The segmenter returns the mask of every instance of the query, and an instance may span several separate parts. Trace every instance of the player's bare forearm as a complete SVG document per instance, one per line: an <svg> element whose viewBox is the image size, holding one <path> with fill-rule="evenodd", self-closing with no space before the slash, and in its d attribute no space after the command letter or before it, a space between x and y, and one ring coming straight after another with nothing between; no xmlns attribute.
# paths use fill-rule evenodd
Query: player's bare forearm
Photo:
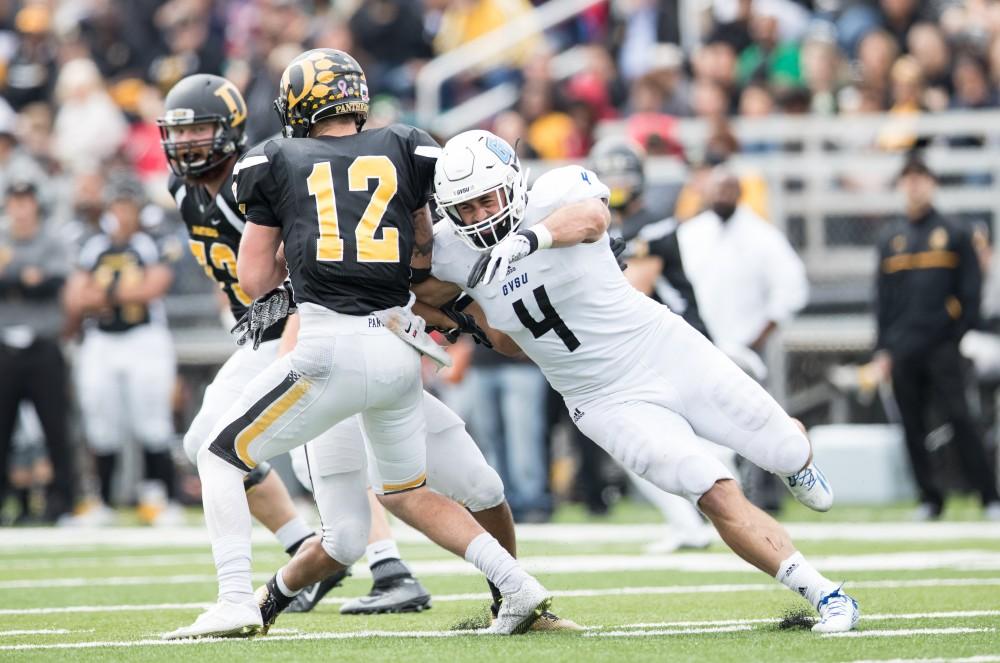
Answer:
<svg viewBox="0 0 1000 663"><path fill-rule="evenodd" d="M257 298L282 284L287 275L287 265L278 253L281 242L280 229L248 222L245 227L241 241L237 261L237 275L241 287L248 296Z"/></svg>
<svg viewBox="0 0 1000 663"><path fill-rule="evenodd" d="M521 348L508 335L489 326L486 316L484 312L478 303L473 302L464 309L464 312L472 315L478 325L486 334L493 346L493 350L506 356L515 357L523 357L524 354Z"/></svg>
<svg viewBox="0 0 1000 663"><path fill-rule="evenodd" d="M572 246L581 243L591 243L597 240L606 232L610 222L610 212L602 200L596 198L592 198L567 205L557 210L544 219L541 224L548 230L552 237L552 248Z"/></svg>
<svg viewBox="0 0 1000 663"><path fill-rule="evenodd" d="M455 284L441 281L433 277L429 277L420 283L415 283L411 284L411 290L418 300L423 303L435 308L439 308L458 296L461 292L461 288Z"/></svg>
<svg viewBox="0 0 1000 663"><path fill-rule="evenodd" d="M418 300L414 304L412 308L413 312L423 318L428 326L433 326L442 329L453 329L458 326L451 318L440 310L440 308L424 303Z"/></svg>
<svg viewBox="0 0 1000 663"><path fill-rule="evenodd" d="M426 205L412 212L412 220L414 231L414 245L411 257L411 268L416 271L421 270L431 270L433 239L433 224L429 207Z"/></svg>
<svg viewBox="0 0 1000 663"><path fill-rule="evenodd" d="M657 256L647 256L640 258L630 258L627 262L628 268L624 273L630 284L638 290L648 296L653 294L657 278L662 274L663 260Z"/></svg>

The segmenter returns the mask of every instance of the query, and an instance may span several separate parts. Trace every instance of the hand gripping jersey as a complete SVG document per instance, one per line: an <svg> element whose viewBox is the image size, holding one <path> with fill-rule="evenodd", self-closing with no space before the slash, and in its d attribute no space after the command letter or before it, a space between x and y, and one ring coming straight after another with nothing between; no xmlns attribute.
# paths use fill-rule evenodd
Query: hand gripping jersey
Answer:
<svg viewBox="0 0 1000 663"><path fill-rule="evenodd" d="M416 153L419 146L437 147L436 142L421 130L402 124L346 136L306 138L280 138L267 141L249 151L234 169L236 199L249 222L280 228L296 300L300 303L314 303L342 314L361 315L407 303L414 236L411 215L429 200L435 161Z"/></svg>
<svg viewBox="0 0 1000 663"><path fill-rule="evenodd" d="M666 309L633 288L626 280L610 248L607 234L593 243L538 251L511 265L505 278L466 290L483 309L491 326L508 334L541 369L552 386L564 396L582 396L590 394L628 373L636 358L629 356L636 343L644 343L654 332ZM593 173L578 166L565 166L540 176L529 193L528 204L522 228L530 228L561 207L590 198L608 198L609 192ZM469 272L481 254L460 241L449 222L439 222L435 228L432 274L438 279L465 286Z"/></svg>
<svg viewBox="0 0 1000 663"><path fill-rule="evenodd" d="M202 186L189 184L172 175L168 185L187 230L190 251L209 278L216 281L227 297L232 315L238 320L244 315L252 300L239 286L236 270L236 264L239 246L245 224L233 197L231 182L228 178L214 197ZM282 320L265 331L264 340L279 339L286 323Z"/></svg>
<svg viewBox="0 0 1000 663"><path fill-rule="evenodd" d="M83 270L91 272L100 287L107 288L116 282L127 283L141 280L145 269L153 265L170 261L152 238L144 232L137 232L123 244L115 244L110 237L103 233L94 236L85 242L80 252L79 267ZM165 325L166 321L163 300L155 300L147 303L120 304L101 313L93 324L101 331L115 333L127 331L140 325L149 324Z"/></svg>

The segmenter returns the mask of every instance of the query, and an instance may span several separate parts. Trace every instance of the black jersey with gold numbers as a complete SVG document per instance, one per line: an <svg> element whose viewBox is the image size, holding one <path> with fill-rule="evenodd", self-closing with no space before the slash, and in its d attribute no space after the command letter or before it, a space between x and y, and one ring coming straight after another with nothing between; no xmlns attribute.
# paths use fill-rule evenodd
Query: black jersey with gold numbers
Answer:
<svg viewBox="0 0 1000 663"><path fill-rule="evenodd" d="M236 269L238 251L245 223L234 200L231 177L226 179L217 194L213 196L204 186L187 183L175 176L171 176L169 186L188 233L188 241L191 252L208 277L216 282L228 298L231 313L238 320L243 316L252 300L239 285ZM279 338L284 328L284 320L265 331L264 340L273 340Z"/></svg>
<svg viewBox="0 0 1000 663"><path fill-rule="evenodd" d="M79 256L79 268L92 274L99 287L109 290L115 283L133 284L142 280L146 269L156 264L169 263L171 259L148 234L138 231L123 243L117 242L105 233L94 235L84 243ZM141 325L150 324L166 325L163 301L158 299L145 303L120 304L99 312L93 324L102 332L117 333L124 332Z"/></svg>
<svg viewBox="0 0 1000 663"><path fill-rule="evenodd" d="M419 148L434 148L438 145L427 133L410 126L394 125L343 137L279 138L267 141L250 150L234 168L236 199L250 223L280 228L296 301L317 304L347 315L362 315L407 303L414 236L411 214L430 200L435 159Z"/></svg>

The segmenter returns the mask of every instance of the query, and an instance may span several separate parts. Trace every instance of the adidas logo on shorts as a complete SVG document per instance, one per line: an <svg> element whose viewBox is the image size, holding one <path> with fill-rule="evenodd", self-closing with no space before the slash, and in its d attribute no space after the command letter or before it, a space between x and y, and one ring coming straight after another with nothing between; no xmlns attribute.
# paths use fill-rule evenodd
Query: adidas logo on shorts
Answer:
<svg viewBox="0 0 1000 663"><path fill-rule="evenodd" d="M572 415L572 419L575 424L577 422L586 414L578 408L574 408Z"/></svg>

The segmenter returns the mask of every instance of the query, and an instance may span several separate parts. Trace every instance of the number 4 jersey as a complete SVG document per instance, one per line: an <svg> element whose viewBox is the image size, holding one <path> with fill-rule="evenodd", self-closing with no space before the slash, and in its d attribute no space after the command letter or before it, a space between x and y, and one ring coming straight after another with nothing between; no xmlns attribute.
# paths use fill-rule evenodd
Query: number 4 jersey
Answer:
<svg viewBox="0 0 1000 663"><path fill-rule="evenodd" d="M260 144L245 155L234 169L236 199L249 222L280 228L296 301L317 304L339 313L361 315L407 303L409 293L410 261L414 240L412 212L424 206L430 197L435 159L417 154L420 147L437 147L437 143L423 131L402 124L346 136L305 138L276 138Z"/></svg>
<svg viewBox="0 0 1000 663"><path fill-rule="evenodd" d="M432 273L436 278L461 285L484 310L490 326L509 335L541 369L552 386L563 395L577 397L592 394L631 371L636 345L650 343L666 309L633 288L623 275L610 249L607 233L593 243L538 251L511 265L506 276L486 286L464 287L471 269L481 254L460 240L447 219L435 225ZM530 191L522 228L530 228L561 207L590 198L608 199L609 191L594 173L575 165L552 170L539 177Z"/></svg>

